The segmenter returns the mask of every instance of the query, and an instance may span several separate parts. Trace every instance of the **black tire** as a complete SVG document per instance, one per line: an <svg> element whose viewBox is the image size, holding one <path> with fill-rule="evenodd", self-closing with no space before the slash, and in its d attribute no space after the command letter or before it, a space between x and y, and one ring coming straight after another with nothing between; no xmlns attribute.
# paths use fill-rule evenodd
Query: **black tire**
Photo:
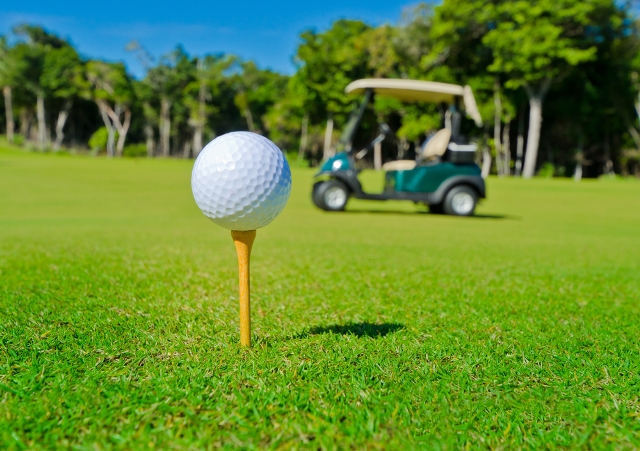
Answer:
<svg viewBox="0 0 640 451"><path fill-rule="evenodd" d="M312 199L315 205L319 208L326 211L340 211L344 210L349 197L350 193L345 184L337 180L329 180L327 181L319 182L314 185L312 196Z"/></svg>
<svg viewBox="0 0 640 451"><path fill-rule="evenodd" d="M429 207L429 212L433 214L442 214L444 213L443 204L441 203L437 203L439 204L430 204Z"/></svg>
<svg viewBox="0 0 640 451"><path fill-rule="evenodd" d="M474 189L466 185L460 185L454 187L448 191L443 202L443 209L445 214L459 216L472 216L478 201L478 194Z"/></svg>

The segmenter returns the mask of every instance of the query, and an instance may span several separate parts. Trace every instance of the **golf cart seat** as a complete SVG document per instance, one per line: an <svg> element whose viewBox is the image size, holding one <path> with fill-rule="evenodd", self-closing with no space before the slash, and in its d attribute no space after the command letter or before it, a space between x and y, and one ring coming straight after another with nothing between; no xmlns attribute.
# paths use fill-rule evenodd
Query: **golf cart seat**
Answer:
<svg viewBox="0 0 640 451"><path fill-rule="evenodd" d="M451 131L447 129L441 129L430 138L427 142L419 156L418 161L414 160L398 160L385 163L382 167L383 170L388 171L401 171L414 169L419 161L428 161L437 158L441 158L446 151L450 141L451 135Z"/></svg>
<svg viewBox="0 0 640 451"><path fill-rule="evenodd" d="M416 160L397 160L395 161L391 161L383 164L381 168L385 171L398 171L411 170L415 168L416 164Z"/></svg>
<svg viewBox="0 0 640 451"><path fill-rule="evenodd" d="M437 158L441 158L445 154L451 138L451 130L447 129L441 129L427 141L418 160L426 161Z"/></svg>

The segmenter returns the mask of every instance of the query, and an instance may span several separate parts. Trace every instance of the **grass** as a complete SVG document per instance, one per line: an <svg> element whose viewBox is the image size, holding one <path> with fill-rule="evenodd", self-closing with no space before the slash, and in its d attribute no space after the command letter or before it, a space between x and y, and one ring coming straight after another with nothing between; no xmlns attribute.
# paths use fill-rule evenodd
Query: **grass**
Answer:
<svg viewBox="0 0 640 451"><path fill-rule="evenodd" d="M0 448L97 450L166 449L638 449L640 442L640 183L632 181L595 181L491 179L476 219L430 215L412 204L351 202L347 213L324 214L310 205L312 169L293 170L294 191L285 212L269 227L259 230L252 257L254 347L248 351L238 348L236 258L229 233L204 218L191 199L189 161L133 160L30 154L0 149Z"/></svg>

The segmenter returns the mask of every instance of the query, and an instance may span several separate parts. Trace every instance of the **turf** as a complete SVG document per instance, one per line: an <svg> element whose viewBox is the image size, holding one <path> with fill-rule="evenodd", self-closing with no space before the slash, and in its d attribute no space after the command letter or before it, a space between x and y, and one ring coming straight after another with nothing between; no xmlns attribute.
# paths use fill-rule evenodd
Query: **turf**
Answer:
<svg viewBox="0 0 640 451"><path fill-rule="evenodd" d="M292 198L281 217L258 233L252 256L252 302L255 347L247 351L238 347L236 256L229 233L207 220L195 206L190 191L191 161L109 159L32 154L0 149L0 448L97 450L168 449L638 449L640 443L640 184L634 181L490 179L487 199L474 219L432 215L412 204L351 202L346 213L324 213L314 208L309 199L313 170L294 169Z"/></svg>

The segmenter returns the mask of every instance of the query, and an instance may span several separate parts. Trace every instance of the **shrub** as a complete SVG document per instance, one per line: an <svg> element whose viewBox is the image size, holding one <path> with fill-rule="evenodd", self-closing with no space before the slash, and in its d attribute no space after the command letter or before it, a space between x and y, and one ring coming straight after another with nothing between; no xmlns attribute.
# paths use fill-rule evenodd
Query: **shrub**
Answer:
<svg viewBox="0 0 640 451"><path fill-rule="evenodd" d="M537 175L540 177L546 178L550 178L554 176L555 172L555 168L553 164L549 163L546 163L542 165L542 166L539 170Z"/></svg>
<svg viewBox="0 0 640 451"><path fill-rule="evenodd" d="M128 157L147 157L147 149L145 143L139 143L137 144L131 144L124 147L123 152L123 156Z"/></svg>
<svg viewBox="0 0 640 451"><path fill-rule="evenodd" d="M93 152L97 153L101 151L106 150L106 147L108 139L108 132L106 127L100 127L97 131L93 133L88 142L89 147Z"/></svg>
<svg viewBox="0 0 640 451"><path fill-rule="evenodd" d="M25 141L24 136L20 134L14 134L14 144L20 146L24 145Z"/></svg>
<svg viewBox="0 0 640 451"><path fill-rule="evenodd" d="M290 167L301 168L308 168L309 166L309 161L304 159L300 159L297 152L286 152L285 155Z"/></svg>

